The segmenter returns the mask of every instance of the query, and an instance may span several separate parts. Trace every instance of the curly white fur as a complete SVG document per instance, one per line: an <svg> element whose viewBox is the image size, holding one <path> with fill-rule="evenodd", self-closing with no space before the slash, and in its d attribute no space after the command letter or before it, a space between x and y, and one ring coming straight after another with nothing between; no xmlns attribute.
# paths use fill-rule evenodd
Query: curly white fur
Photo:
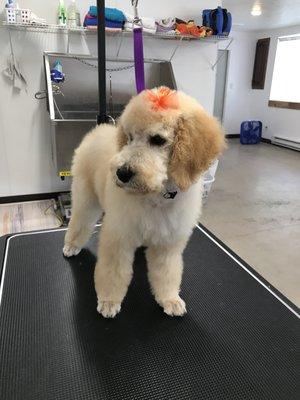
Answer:
<svg viewBox="0 0 300 400"><path fill-rule="evenodd" d="M73 176L72 191L72 216L65 239L64 255L68 257L78 254L88 239L100 214L105 211L104 219L99 242L98 260L95 270L95 287L98 298L98 311L105 317L113 317L121 310L121 305L132 277L132 264L136 248L143 245L147 247L146 254L148 266L148 276L154 297L168 315L183 315L186 311L185 303L179 295L183 265L182 254L192 230L200 215L202 191L201 169L196 180L194 176L188 188L180 191L174 199L166 199L161 195L170 179L170 163L173 153L179 119L186 117L185 108L190 113L188 117L193 119L192 108L198 116L207 117L202 108L193 100L181 93L176 94L180 101L177 109L157 111L152 109L144 92L131 100L120 119L119 126L101 125L87 135L75 153L72 171ZM124 165L129 166L136 173L128 183L121 182L116 175L116 170ZM166 140L162 146L151 145L149 138L157 133ZM199 157L209 157L208 163L216 156L216 152L206 151L204 156L199 149ZM180 181L176 182L176 175L173 171L172 180L180 186ZM213 124L219 129L215 121L203 119ZM211 141L216 140L212 134ZM216 135L222 135L219 130Z"/></svg>

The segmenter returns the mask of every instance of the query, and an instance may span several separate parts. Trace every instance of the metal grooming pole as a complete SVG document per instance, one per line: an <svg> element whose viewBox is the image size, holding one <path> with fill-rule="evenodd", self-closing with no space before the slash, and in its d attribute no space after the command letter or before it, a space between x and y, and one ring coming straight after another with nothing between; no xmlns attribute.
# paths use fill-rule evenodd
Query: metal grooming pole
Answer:
<svg viewBox="0 0 300 400"><path fill-rule="evenodd" d="M98 108L97 125L108 122L108 117L106 113L106 60L105 37L105 0L97 0L97 12L98 24L97 28L98 56ZM71 199L70 194L66 195L60 194L58 198L58 202L62 217L65 222L70 220L71 215ZM69 51L69 36L68 38L68 53Z"/></svg>
<svg viewBox="0 0 300 400"><path fill-rule="evenodd" d="M106 113L106 59L105 36L105 0L97 0L97 9L98 27L97 31L98 51L98 83L99 111L97 117L97 125L108 122L108 117Z"/></svg>

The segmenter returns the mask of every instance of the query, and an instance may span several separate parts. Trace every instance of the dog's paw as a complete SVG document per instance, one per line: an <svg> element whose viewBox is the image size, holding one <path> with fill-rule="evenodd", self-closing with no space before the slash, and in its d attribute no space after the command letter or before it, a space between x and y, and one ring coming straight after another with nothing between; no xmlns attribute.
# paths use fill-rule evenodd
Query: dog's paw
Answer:
<svg viewBox="0 0 300 400"><path fill-rule="evenodd" d="M66 243L63 248L63 253L65 257L70 257L78 255L81 250L81 248L79 248L70 244Z"/></svg>
<svg viewBox="0 0 300 400"><path fill-rule="evenodd" d="M183 316L186 312L186 306L184 301L179 297L178 298L161 302L161 304L164 310L164 312L170 316Z"/></svg>
<svg viewBox="0 0 300 400"><path fill-rule="evenodd" d="M120 312L121 308L121 303L110 301L98 301L97 311L104 317L107 318L113 318Z"/></svg>

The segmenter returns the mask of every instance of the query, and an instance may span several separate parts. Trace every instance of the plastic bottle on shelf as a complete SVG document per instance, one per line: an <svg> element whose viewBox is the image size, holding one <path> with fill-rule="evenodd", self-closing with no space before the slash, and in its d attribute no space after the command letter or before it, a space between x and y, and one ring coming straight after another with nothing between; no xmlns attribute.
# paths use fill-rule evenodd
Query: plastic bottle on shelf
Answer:
<svg viewBox="0 0 300 400"><path fill-rule="evenodd" d="M73 28L77 27L77 13L76 4L75 0L72 0L68 8L68 12L67 14L68 18L67 19L68 23L68 27Z"/></svg>
<svg viewBox="0 0 300 400"><path fill-rule="evenodd" d="M5 4L5 8L14 8L14 0L7 0L7 3Z"/></svg>
<svg viewBox="0 0 300 400"><path fill-rule="evenodd" d="M66 9L64 4L64 0L59 0L58 15L58 25L62 26L66 26L66 17L67 19Z"/></svg>

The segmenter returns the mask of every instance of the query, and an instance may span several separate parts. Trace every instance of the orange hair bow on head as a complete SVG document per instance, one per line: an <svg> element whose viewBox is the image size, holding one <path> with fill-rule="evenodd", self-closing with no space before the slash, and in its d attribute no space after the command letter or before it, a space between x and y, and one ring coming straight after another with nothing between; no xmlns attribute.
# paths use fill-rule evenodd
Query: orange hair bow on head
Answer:
<svg viewBox="0 0 300 400"><path fill-rule="evenodd" d="M148 90L146 91L148 100L152 103L152 108L156 111L168 109L168 108L177 109L179 105L178 102L177 94L175 90L172 90L167 87L161 87L156 90Z"/></svg>

